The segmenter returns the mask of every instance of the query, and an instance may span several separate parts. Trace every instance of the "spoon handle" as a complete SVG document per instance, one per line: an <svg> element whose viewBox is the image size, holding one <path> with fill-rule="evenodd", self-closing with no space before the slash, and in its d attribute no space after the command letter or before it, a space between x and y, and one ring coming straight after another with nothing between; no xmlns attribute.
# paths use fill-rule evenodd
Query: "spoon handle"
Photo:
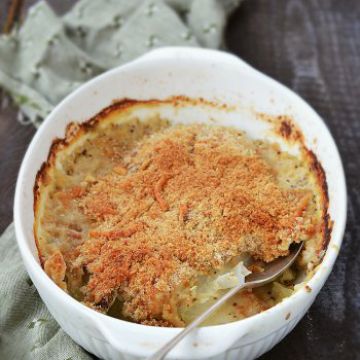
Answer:
<svg viewBox="0 0 360 360"><path fill-rule="evenodd" d="M154 354L147 360L162 360L173 347L177 344L187 335L195 328L197 327L210 315L240 290L246 287L249 287L249 283L245 283L237 286L233 288L220 298L211 306L204 312L194 320L186 327Z"/></svg>

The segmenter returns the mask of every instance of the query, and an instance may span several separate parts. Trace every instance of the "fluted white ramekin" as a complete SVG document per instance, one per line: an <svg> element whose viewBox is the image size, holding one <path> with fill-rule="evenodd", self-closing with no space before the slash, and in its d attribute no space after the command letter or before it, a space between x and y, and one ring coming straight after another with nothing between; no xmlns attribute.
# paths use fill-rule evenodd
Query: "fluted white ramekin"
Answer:
<svg viewBox="0 0 360 360"><path fill-rule="evenodd" d="M329 211L334 224L328 249L321 265L309 283L310 292L303 288L271 309L246 319L228 324L200 328L181 343L168 355L172 359L253 359L267 351L289 333L309 308L330 273L341 245L346 219L346 188L343 169L337 148L327 128L315 111L298 96L282 85L254 69L236 57L223 52L190 48L163 48L149 53L133 62L110 71L88 82L62 101L47 118L34 137L25 155L17 181L14 210L16 234L18 243L25 266L41 297L60 326L79 344L90 352L103 359L137 359L149 355L180 331L180 329L144 326L112 318L93 311L75 300L55 285L44 272L39 263L33 233L33 187L36 173L47 156L51 142L56 137L63 137L66 125L72 121L85 121L110 104L115 99L129 98L138 100L149 99L164 99L177 94L229 104L237 116L225 115L224 124L239 126L236 119L242 119L241 127L254 133L264 131L249 114L254 111L271 114L289 114L301 129L305 137L307 146L314 152L322 164L326 174L329 194ZM190 109L189 118L195 116Z"/></svg>

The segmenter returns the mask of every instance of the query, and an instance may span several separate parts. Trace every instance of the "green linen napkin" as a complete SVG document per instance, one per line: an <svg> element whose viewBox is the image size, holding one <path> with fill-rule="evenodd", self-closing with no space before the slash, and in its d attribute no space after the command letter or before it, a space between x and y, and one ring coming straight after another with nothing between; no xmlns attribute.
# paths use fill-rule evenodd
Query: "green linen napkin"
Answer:
<svg viewBox="0 0 360 360"><path fill-rule="evenodd" d="M0 316L0 359L5 360L35 359L42 360L58 359L65 360L81 360L94 358L76 344L63 332L47 310L25 270L16 244L14 228L12 223L3 234L0 240Z"/></svg>
<svg viewBox="0 0 360 360"><path fill-rule="evenodd" d="M27 119L37 126L58 102L86 80L110 68L127 62L153 48L167 45L200 46L215 48L222 47L223 32L227 16L242 0L100 0L79 0L69 12L62 17L57 16L45 2L40 2L31 9L23 25L9 35L0 36L0 87L4 88L14 99ZM90 359L94 358L71 340L60 328L45 307L24 268L17 248L13 225L10 225L0 239L0 359L13 360L25 359L45 360L52 359L67 360Z"/></svg>
<svg viewBox="0 0 360 360"><path fill-rule="evenodd" d="M64 16L59 18L45 2L40 2L31 8L24 24L9 35L0 36L0 86L9 92L29 121L38 126L43 119L59 101L85 81L106 70L125 63L154 48L168 45L191 46L200 46L218 48L222 45L223 33L227 16L239 4L240 0L101 0L81 0Z"/></svg>

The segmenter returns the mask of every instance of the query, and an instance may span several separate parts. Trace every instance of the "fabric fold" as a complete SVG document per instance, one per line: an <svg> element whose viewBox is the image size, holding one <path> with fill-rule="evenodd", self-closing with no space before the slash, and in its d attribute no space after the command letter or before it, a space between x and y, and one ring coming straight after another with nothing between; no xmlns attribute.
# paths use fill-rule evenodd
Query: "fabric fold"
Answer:
<svg viewBox="0 0 360 360"><path fill-rule="evenodd" d="M165 46L199 46L218 48L223 46L223 34L227 17L242 0L134 0L130 1L124 0L79 0L63 17L57 16L46 2L41 1L31 8L23 25L11 33L0 37L0 86L10 94L23 113L35 126L39 126L41 122L57 103L87 80L109 69L125 63L155 48Z"/></svg>

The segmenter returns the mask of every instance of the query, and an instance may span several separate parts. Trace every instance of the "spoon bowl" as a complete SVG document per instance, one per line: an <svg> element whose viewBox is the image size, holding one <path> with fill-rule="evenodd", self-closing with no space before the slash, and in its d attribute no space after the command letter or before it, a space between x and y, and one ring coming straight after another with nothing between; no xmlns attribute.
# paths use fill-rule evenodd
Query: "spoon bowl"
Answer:
<svg viewBox="0 0 360 360"><path fill-rule="evenodd" d="M274 280L284 272L288 268L291 266L303 248L304 242L299 242L301 243L294 244L290 246L290 252L288 256L278 258L270 263L265 265L264 271L260 272L252 273L247 276L246 275L244 287L248 288L252 288L264 285Z"/></svg>

